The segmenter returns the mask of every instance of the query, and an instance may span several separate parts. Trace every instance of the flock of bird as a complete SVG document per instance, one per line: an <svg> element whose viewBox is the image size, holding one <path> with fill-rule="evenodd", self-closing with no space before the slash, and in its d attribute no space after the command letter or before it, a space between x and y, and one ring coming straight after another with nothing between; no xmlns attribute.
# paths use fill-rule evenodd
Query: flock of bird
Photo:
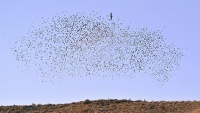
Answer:
<svg viewBox="0 0 200 113"><path fill-rule="evenodd" d="M181 59L184 56L180 49L166 43L162 35L162 31L158 30L154 31L147 28L136 29L129 26L123 26L119 19L113 18L112 12L110 15L110 19L108 15L105 17L98 13L88 14L82 13L78 13L67 16L64 12L60 15L56 15L51 18L43 19L41 24L30 28L28 33L20 37L18 37L12 49L16 58L16 60L24 62L27 67L32 67L36 70L36 74L43 75L41 76L50 79L55 78L59 79L61 75L68 76L95 76L106 77L110 76L114 77L118 76L133 76L134 73L141 72L147 73L154 76L160 82L166 81L171 74L170 73L174 68L178 66Z"/></svg>

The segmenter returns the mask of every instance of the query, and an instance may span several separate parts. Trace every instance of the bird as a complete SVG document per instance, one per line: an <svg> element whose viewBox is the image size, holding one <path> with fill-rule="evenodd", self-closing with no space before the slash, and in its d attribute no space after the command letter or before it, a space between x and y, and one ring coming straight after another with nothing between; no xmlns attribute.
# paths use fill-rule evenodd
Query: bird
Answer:
<svg viewBox="0 0 200 113"><path fill-rule="evenodd" d="M60 73L65 73L66 76L72 75L73 76L77 75L81 77L83 68L86 76L98 76L105 77L109 76L114 77L121 75L126 75L124 72L132 71L132 73L143 71L146 72L153 72L149 75L159 76L163 75L164 79L168 73L177 65L179 60L184 54L173 46L167 45L160 31L152 31L144 28L134 30L129 28L132 26L123 26L122 22L118 19L114 19L111 25L108 21L113 19L112 11L110 14L110 18L107 22L100 13L100 16L96 13L89 16L84 13L76 13L68 17L63 12L61 15L46 19L42 18L42 25L30 27L29 32L24 35L27 35L19 38L14 45L13 50L16 60L23 62L27 64L36 66L37 72L36 74L42 74L42 77L49 79L60 79L61 77ZM101 74L107 72L114 74L105 74Z"/></svg>
<svg viewBox="0 0 200 113"><path fill-rule="evenodd" d="M110 14L110 20L112 20L113 14L112 16L112 11Z"/></svg>

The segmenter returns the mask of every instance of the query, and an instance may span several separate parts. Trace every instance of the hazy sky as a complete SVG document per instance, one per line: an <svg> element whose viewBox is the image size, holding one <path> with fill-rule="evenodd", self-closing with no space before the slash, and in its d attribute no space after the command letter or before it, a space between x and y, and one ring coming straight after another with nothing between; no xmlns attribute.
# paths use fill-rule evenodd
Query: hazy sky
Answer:
<svg viewBox="0 0 200 113"><path fill-rule="evenodd" d="M200 17L199 10L200 2L196 0L185 1L179 0L174 1L170 0L161 1L159 0L153 0L149 1L145 0L123 0L119 1L113 0L63 0L36 0L32 1L22 0L14 0L10 1L2 0L0 2L0 49L0 87L1 91L0 96L0 105L26 104L39 103L43 104L50 103L56 104L57 103L68 103L88 99L92 100L113 98L120 99L133 99L131 100L144 99L150 101L157 101L164 100L168 101L187 100L200 100L200 94L199 90L200 84L200 59L200 39L199 35L200 31ZM28 28L33 25L37 25L41 23L41 18L49 18L55 15L55 13L60 13L63 11L67 11L69 15L80 12L92 13L94 11L106 16L113 12L113 20L117 17L124 21L125 25L132 21L131 27L136 28L141 28L146 27L153 30L162 29L164 38L166 38L166 43L173 43L178 48L182 48L185 55L180 63L179 69L173 71L173 75L170 79L170 81L161 86L156 83L151 76L146 76L134 75L136 76L133 80L128 77L117 77L112 80L111 78L91 77L67 77L61 80L60 83L54 84L41 82L41 77L32 73L25 74L20 70L27 67L18 68L19 62L15 60L15 57L10 49L12 47L12 43L16 41L15 38L26 34Z"/></svg>

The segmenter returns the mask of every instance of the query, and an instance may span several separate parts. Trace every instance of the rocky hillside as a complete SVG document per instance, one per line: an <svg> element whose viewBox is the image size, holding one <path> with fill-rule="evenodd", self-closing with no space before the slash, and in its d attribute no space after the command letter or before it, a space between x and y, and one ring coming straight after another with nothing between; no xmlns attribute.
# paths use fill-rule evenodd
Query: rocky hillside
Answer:
<svg viewBox="0 0 200 113"><path fill-rule="evenodd" d="M0 113L200 113L200 101L171 101L173 102L165 101L158 101L154 102L154 101L149 102L144 100L135 100L135 101L123 99L123 100L112 99L104 100L90 100L86 99L86 100L78 102L75 102L67 104L47 104L45 105L37 104L19 106L15 105L11 106L1 106L0 109Z"/></svg>

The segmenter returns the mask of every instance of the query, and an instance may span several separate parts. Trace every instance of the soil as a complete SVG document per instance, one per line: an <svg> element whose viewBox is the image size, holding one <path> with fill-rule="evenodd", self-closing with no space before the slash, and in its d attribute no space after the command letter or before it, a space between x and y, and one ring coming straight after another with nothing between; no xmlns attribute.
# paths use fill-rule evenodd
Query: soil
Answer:
<svg viewBox="0 0 200 113"><path fill-rule="evenodd" d="M47 104L43 105L39 104L26 105L16 106L18 105L8 106L0 106L0 113L200 113L200 101L153 101L149 102L144 100L135 100L135 101L123 99L121 100L114 99L102 100L91 100L87 99L79 102L75 102L66 104Z"/></svg>

